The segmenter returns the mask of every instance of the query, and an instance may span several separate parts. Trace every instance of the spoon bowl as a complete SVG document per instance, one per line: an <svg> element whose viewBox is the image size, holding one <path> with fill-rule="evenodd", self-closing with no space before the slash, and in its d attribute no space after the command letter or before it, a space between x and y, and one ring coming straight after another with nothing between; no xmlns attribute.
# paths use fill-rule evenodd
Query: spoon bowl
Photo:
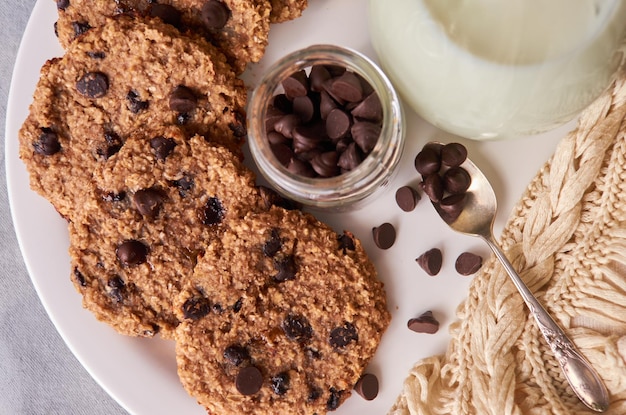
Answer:
<svg viewBox="0 0 626 415"><path fill-rule="evenodd" d="M471 180L470 185L466 192L464 204L459 215L452 218L437 204L433 204L439 215L453 230L468 235L481 237L489 246L506 271L527 305L546 341L550 347L572 389L578 397L586 406L595 411L604 412L609 408L609 398L607 390L602 380L585 357L580 352L573 343L540 303L522 280L493 237L493 225L497 212L497 200L493 188L484 174L471 160L467 159L460 165L469 173Z"/></svg>
<svg viewBox="0 0 626 415"><path fill-rule="evenodd" d="M461 165L469 174L472 182L467 190L464 207L460 214L455 220L451 221L447 214L441 210L437 204L434 205L442 219L452 228L456 231L473 236L488 236L491 234L497 211L497 201L495 193L487 178L477 166L468 159Z"/></svg>

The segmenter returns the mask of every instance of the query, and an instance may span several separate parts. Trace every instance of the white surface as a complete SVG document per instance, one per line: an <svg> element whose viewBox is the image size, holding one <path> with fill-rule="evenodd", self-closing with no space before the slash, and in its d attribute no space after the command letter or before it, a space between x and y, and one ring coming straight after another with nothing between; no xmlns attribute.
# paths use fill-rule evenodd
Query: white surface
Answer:
<svg viewBox="0 0 626 415"><path fill-rule="evenodd" d="M571 128L571 124L545 135L510 142L471 142L442 133L407 111L407 146L397 174L387 191L361 210L346 214L319 215L338 229L350 229L361 239L376 265L388 293L392 322L368 370L379 377L381 388L378 398L368 403L355 394L334 414L381 414L386 412L395 399L411 366L419 359L444 352L449 338L447 327L454 318L454 310L466 295L470 277L459 276L454 270L455 257L466 249L488 255L487 249L478 240L452 233L438 218L428 202L422 201L413 213L404 213L396 206L393 193L397 187L419 181L413 166L414 156L425 142L435 139L442 141L462 141L468 148L472 159L483 169L494 185L500 201L500 213L496 226L496 234L500 231L509 212L531 179L552 153L559 138ZM82 308L80 295L75 291L70 281L67 232L65 223L48 203L29 189L27 172L18 157L17 131L27 114L41 66L46 59L63 53L50 28L56 18L54 2L41 0L36 5L25 33L16 63L8 105L6 133L6 162L8 187L14 223L22 252L33 283L52 321L72 351L95 379L125 408L133 414L203 414L203 410L183 389L176 374L173 342L156 339L136 339L119 335ZM376 60L367 34L365 2L357 0L314 0L299 20L273 26L266 57L244 77L251 86L266 66L290 51L316 43L332 43L357 49ZM428 277L413 260L432 246L442 248L445 265L438 276ZM431 309L442 324L436 335L418 334L406 329L407 320ZM395 224L399 237L391 249L382 251L375 247L371 238L371 228L385 222Z"/></svg>

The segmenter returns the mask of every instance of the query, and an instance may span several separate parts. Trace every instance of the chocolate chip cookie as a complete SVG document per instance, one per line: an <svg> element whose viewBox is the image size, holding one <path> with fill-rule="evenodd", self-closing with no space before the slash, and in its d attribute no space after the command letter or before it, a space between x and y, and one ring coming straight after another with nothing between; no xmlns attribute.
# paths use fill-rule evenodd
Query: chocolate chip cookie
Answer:
<svg viewBox="0 0 626 415"><path fill-rule="evenodd" d="M278 23L294 19L301 16L302 12L306 9L308 2L307 0L269 0L271 7L270 19L271 23Z"/></svg>
<svg viewBox="0 0 626 415"><path fill-rule="evenodd" d="M70 218L91 183L93 171L122 148L129 134L142 130L169 125L178 125L190 136L197 133L238 153L246 133L244 114L247 90L227 64L225 57L207 42L184 37L176 29L157 20L142 21L121 16L100 27L89 30L70 46L63 57L50 60L43 66L28 117L20 130L20 156L29 170L32 188L47 198L63 216Z"/></svg>
<svg viewBox="0 0 626 415"><path fill-rule="evenodd" d="M227 149L215 146L198 136L187 139L180 129L170 127L151 137L141 134L128 138L122 148L94 173L94 192L91 198L85 199L70 224L70 255L72 259L73 280L77 289L83 296L83 306L94 313L98 319L108 323L121 333L136 336L151 336L159 331L167 338L179 322L173 311L172 299L176 297L184 280L192 273L197 258L214 239L218 239L229 223L238 220L250 211L265 209L254 182L255 176Z"/></svg>
<svg viewBox="0 0 626 415"><path fill-rule="evenodd" d="M338 234L308 214L275 207L266 212L248 214L243 220L232 223L219 240L213 240L199 259L193 275L187 282L175 304L175 311L181 320L175 334L179 376L186 389L212 414L272 413L289 414L321 414L337 408L349 395L375 351L390 320L383 288L359 241L349 233Z"/></svg>
<svg viewBox="0 0 626 415"><path fill-rule="evenodd" d="M56 26L56 31L62 46L67 47L75 39L80 37L91 29L105 24L108 18L123 14L134 16L156 17L184 32L198 34L211 42L227 55L229 61L238 73L242 73L248 63L259 61L265 51L269 29L271 7L267 1L230 0L162 0L158 2L147 0L127 0L105 1L79 0L59 0L57 4L59 17Z"/></svg>

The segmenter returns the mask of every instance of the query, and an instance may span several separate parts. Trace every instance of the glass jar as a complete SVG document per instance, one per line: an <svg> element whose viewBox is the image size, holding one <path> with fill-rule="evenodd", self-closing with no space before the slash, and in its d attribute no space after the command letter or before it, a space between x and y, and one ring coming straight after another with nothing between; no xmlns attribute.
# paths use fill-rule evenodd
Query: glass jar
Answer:
<svg viewBox="0 0 626 415"><path fill-rule="evenodd" d="M623 58L621 47L626 29L626 1L617 0L396 0L392 3L381 0L369 0L369 26L373 45L386 72L403 98L415 111L432 124L451 133L474 139L487 139L517 137L547 131L572 119L595 99L611 84Z"/></svg>
<svg viewBox="0 0 626 415"><path fill-rule="evenodd" d="M399 162L404 145L404 120L400 101L391 83L379 67L363 54L353 50L332 45L314 45L304 49L296 51L280 59L269 69L251 95L247 109L248 141L252 156L260 172L271 185L283 196L308 206L316 208L330 208L337 210L360 207L376 192L387 185ZM282 92L282 81L294 73L304 69L308 72L313 65L332 65L341 66L363 77L377 93L381 103L383 116L380 136L371 152L352 170L336 176L327 178L310 178L289 171L275 156L266 137L265 124L267 109L274 96Z"/></svg>

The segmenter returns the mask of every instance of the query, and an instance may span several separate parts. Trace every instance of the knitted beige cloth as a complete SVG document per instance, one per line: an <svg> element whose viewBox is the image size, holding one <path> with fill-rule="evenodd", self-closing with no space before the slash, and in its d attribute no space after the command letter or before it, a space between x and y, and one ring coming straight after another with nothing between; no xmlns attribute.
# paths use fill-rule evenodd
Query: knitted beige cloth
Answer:
<svg viewBox="0 0 626 415"><path fill-rule="evenodd" d="M611 402L609 414L626 415L626 76L621 76L612 87L581 115L577 128L560 142L554 155L530 184L511 216L501 237L501 245L525 282L600 374L609 390ZM565 415L594 413L578 401L518 293L495 258L491 258L474 278L467 298L457 311L458 319L450 328L452 339L445 355L428 358L417 363L408 376L390 415L473 414L485 415L530 414L552 414Z"/></svg>

